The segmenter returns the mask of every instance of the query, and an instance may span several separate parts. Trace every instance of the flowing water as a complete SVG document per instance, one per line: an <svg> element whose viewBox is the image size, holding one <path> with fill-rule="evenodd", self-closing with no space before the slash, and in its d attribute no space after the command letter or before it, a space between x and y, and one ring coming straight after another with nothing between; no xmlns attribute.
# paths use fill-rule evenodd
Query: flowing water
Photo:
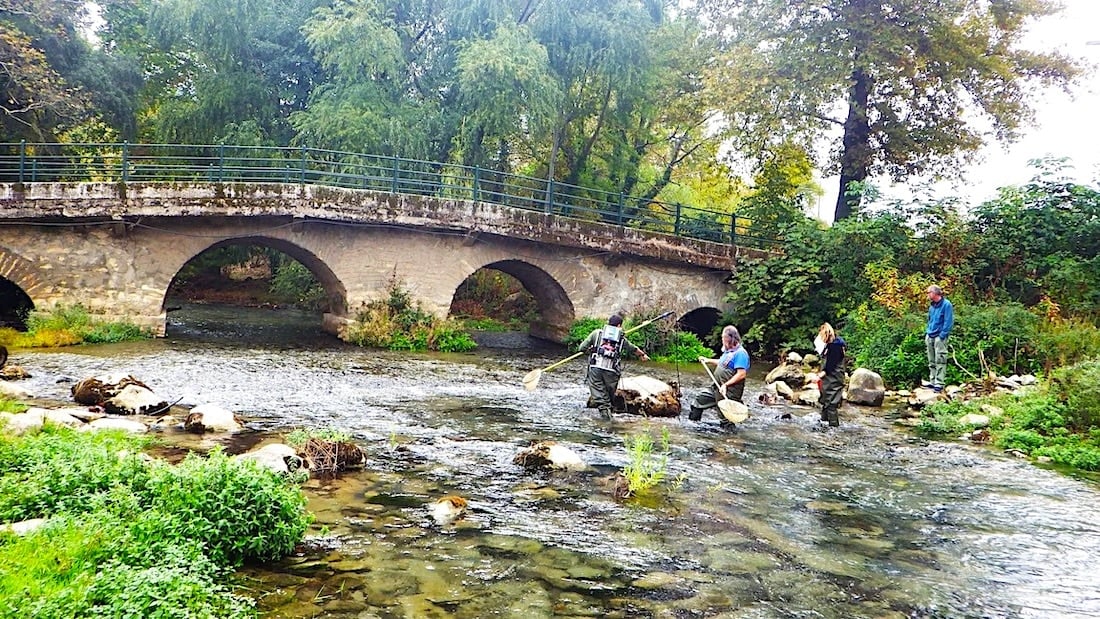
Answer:
<svg viewBox="0 0 1100 619"><path fill-rule="evenodd" d="M102 373L131 372L171 401L221 404L248 419L255 433L234 439L231 450L298 427L347 429L369 455L364 470L305 484L316 522L296 554L277 564L249 567L240 574L268 617L857 617L1100 617L1100 487L974 445L921 441L893 425L886 411L845 407L839 429L821 431L815 410L749 404L754 416L733 433L720 430L716 420L618 418L606 423L584 405L581 361L545 374L531 393L520 387L523 375L569 354L517 335L487 336L478 352L460 355L403 354L355 349L320 333L313 315L190 305L170 315L169 337L155 341L75 349L71 352L23 353L15 360L34 374L30 384L42 397L68 398L69 381ZM667 430L670 446L666 484L646 500L614 500L610 477L629 460L623 437L645 431L657 438ZM568 445L592 466L580 473L526 471L512 461L516 453L534 441L548 439ZM625 372L683 381L687 399L708 379L693 368L630 363ZM466 519L439 527L427 515L430 502L452 493L469 499ZM745 401L755 402L759 378L750 381Z"/></svg>

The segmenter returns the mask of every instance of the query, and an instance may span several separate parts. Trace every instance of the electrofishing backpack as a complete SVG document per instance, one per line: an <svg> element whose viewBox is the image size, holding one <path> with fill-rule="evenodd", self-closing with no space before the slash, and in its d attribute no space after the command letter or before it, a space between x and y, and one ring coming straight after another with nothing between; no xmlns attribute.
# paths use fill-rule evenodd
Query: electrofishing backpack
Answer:
<svg viewBox="0 0 1100 619"><path fill-rule="evenodd" d="M591 364L602 369L618 371L623 339L623 331L621 327L609 325L605 325L602 329L596 345L596 350L593 354Z"/></svg>

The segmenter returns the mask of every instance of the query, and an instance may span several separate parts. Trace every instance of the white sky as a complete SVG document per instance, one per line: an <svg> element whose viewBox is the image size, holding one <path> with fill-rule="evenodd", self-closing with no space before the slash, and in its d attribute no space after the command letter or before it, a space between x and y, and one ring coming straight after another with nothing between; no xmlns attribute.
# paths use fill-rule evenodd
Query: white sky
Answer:
<svg viewBox="0 0 1100 619"><path fill-rule="evenodd" d="M1096 187L1100 182L1100 73L1090 69L1068 95L1059 89L1045 91L1033 100L1037 125L1023 129L1020 140L1006 146L999 143L990 144L979 155L979 160L965 170L963 181L956 183L940 183L933 185L917 180L898 186L890 186L886 180L874 181L885 197L902 199L931 192L936 197L958 196L972 206L996 196L996 189L1003 186L1024 184L1035 176L1036 170L1028 165L1029 160L1049 156L1070 158L1073 168L1064 174L1071 180ZM1025 39L1025 46L1036 51L1056 50L1095 65L1100 65L1100 0L1060 0L1065 7L1061 13L1033 23ZM813 215L831 222L839 182L837 176L821 180L825 193ZM1094 40L1097 45L1086 45Z"/></svg>

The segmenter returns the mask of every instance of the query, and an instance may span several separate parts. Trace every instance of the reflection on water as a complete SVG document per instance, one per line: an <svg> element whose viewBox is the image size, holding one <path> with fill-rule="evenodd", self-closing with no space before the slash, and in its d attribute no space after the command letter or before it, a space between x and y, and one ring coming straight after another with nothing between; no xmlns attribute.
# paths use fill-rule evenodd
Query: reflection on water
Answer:
<svg viewBox="0 0 1100 619"><path fill-rule="evenodd" d="M170 399L183 398L183 404L217 403L240 412L258 430L276 431L305 426L347 428L369 453L366 470L333 480L311 480L307 487L318 522L300 554L279 564L244 570L251 590L261 595L261 607L277 617L694 616L767 617L1088 617L1100 615L1100 594L1093 578L1100 568L1100 491L1095 487L971 445L923 442L893 428L881 411L845 408L840 430L819 432L809 409L793 409L794 420L779 420L780 408L752 405L754 417L734 433L719 431L716 421L618 419L608 424L581 407L586 395L581 362L544 374L536 391L522 390L522 375L568 354L560 349L517 348L515 336L505 346L459 355L403 354L356 349L320 332L317 317L259 310L188 307L171 315L168 338L151 342L20 355L38 394L66 398L69 384L57 380L111 372L130 372ZM670 431L672 449L667 478L679 481L649 506L613 501L607 477L628 461L622 437L645 429ZM518 449L543 438L565 443L595 466L585 473L528 473L511 462ZM471 503L466 519L441 528L431 523L425 505L444 494L460 494ZM632 364L625 371L682 381L688 398L707 381L695 368Z"/></svg>

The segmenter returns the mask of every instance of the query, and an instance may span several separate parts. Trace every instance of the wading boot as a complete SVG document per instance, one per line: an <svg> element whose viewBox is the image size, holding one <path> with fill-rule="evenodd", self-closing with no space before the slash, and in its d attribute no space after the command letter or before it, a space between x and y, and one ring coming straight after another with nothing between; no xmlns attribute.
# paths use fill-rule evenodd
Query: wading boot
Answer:
<svg viewBox="0 0 1100 619"><path fill-rule="evenodd" d="M693 405L691 405L688 417L691 421L697 422L701 420L703 409L698 408Z"/></svg>

